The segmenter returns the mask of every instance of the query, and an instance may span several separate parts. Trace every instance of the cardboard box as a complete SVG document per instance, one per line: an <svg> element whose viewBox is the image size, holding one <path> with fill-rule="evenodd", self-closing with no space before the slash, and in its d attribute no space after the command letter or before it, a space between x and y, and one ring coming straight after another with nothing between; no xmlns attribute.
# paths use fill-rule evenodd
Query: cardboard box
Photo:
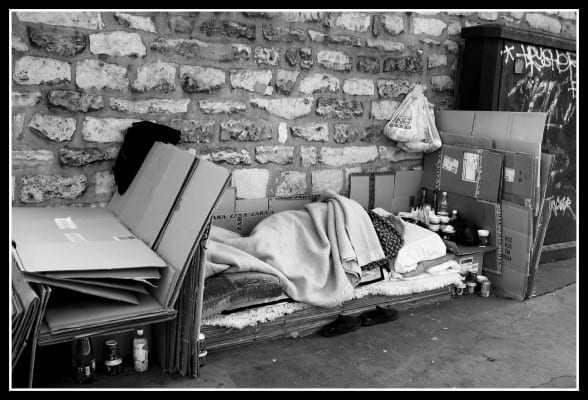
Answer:
<svg viewBox="0 0 588 400"><path fill-rule="evenodd" d="M428 188L443 191L458 193L472 198L494 202L500 202L503 157L500 153L489 150L444 144L441 149L425 155L423 165L423 173L422 185Z"/></svg>
<svg viewBox="0 0 588 400"><path fill-rule="evenodd" d="M472 136L478 138L484 138L492 140L494 149L519 152L533 155L535 159L535 192L539 192L541 149L547 113L537 112L472 111L436 110L435 115L436 124L439 131L465 136ZM538 213L538 201L539 195L535 195L535 213Z"/></svg>
<svg viewBox="0 0 588 400"><path fill-rule="evenodd" d="M350 175L350 198L356 201L364 207L369 210L379 207L389 211L391 206L391 202L394 194L395 182L396 177L394 173L380 172L382 173L354 173Z"/></svg>
<svg viewBox="0 0 588 400"><path fill-rule="evenodd" d="M464 246L458 245L452 242L445 241L448 249L454 254L454 260L460 265L462 273L470 272L478 274L482 274L483 267L484 253L478 246Z"/></svg>
<svg viewBox="0 0 588 400"><path fill-rule="evenodd" d="M356 201L364 207L369 210L380 207L390 212L396 213L402 211L410 211L410 208L417 206L420 194L419 195L423 171L396 171L392 173L380 172L382 173L355 173L350 175L350 198Z"/></svg>
<svg viewBox="0 0 588 400"><path fill-rule="evenodd" d="M55 235L62 232L77 233L89 241L116 236L121 240L112 240L111 248L93 257L79 255L77 262L78 277L96 290L97 284L90 279L99 279L103 276L96 273L105 266L115 266L130 279L151 279L154 268L148 268L149 276L139 277L128 272L132 268L159 266L160 278L157 286L148 287L149 294L136 293L137 304L127 304L104 300L98 297L80 297L54 296L54 301L49 304L39 337L39 343L48 344L71 340L76 337L117 331L173 318L177 312L173 308L187 270L194 265L194 256L207 228L213 211L230 180L230 172L174 146L155 143L132 184L123 196L116 196L107 209L76 208L39 209L13 210L13 236L18 256L26 247L27 241L36 243L40 235L49 232ZM56 243L40 248L47 254L36 256L40 259L52 260L55 265L64 265L62 260L72 256L67 251L60 255L49 255ZM34 224L44 228L33 230L29 220L45 219L46 222ZM144 255L121 250L130 249L132 244L144 251ZM152 212L155 218L148 224L142 223L140 215L151 217ZM152 243L153 250L138 238L139 233ZM71 245L82 246L87 242L73 240ZM136 234L125 227L127 222L135 227ZM91 270L92 265L98 266L86 277L82 272ZM46 277L60 282L66 278ZM138 210L132 210L136 198ZM63 271L63 267L56 267L55 271ZM24 265L30 265L26 256ZM149 259L159 260L159 265ZM111 211L115 212L121 220L114 216ZM129 260L122 262L123 256Z"/></svg>
<svg viewBox="0 0 588 400"><path fill-rule="evenodd" d="M389 211L395 214L402 211L410 211L410 209L417 206L420 195L421 183L423 175L423 170L418 171L396 171L395 174L396 177L395 182L391 205Z"/></svg>
<svg viewBox="0 0 588 400"><path fill-rule="evenodd" d="M257 224L270 215L277 212L302 209L306 204L318 200L319 195L300 195L289 197L275 197L255 199L236 199L234 212L225 214L219 213L215 213L212 218L212 225L221 227L243 235L248 235Z"/></svg>

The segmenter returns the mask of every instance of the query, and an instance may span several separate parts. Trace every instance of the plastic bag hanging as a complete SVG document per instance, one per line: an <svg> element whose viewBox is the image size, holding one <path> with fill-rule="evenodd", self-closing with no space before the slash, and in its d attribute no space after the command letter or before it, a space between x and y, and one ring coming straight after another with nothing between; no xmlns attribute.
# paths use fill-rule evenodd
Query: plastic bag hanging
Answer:
<svg viewBox="0 0 588 400"><path fill-rule="evenodd" d="M406 97L394 113L391 119L384 128L384 134L389 138L398 142L403 150L409 152L432 152L443 146L435 123L434 114L431 105L424 95L421 85L417 84Z"/></svg>

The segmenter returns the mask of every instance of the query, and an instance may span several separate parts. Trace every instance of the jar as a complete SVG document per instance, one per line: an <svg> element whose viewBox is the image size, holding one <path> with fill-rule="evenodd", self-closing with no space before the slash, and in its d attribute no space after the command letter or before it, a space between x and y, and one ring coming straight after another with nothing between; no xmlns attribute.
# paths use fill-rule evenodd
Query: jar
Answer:
<svg viewBox="0 0 588 400"><path fill-rule="evenodd" d="M122 358L120 352L117 341L115 340L109 340L105 342L107 349L107 354L104 361L106 375L110 375L112 376L119 375L123 370Z"/></svg>
<svg viewBox="0 0 588 400"><path fill-rule="evenodd" d="M467 293L470 294L474 294L477 283L475 282L467 282L466 285L468 290Z"/></svg>

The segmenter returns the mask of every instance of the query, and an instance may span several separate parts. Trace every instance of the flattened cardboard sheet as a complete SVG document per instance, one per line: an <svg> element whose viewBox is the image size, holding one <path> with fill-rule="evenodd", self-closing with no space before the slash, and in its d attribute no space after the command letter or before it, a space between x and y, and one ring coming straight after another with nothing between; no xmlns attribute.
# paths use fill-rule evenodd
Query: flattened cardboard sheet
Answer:
<svg viewBox="0 0 588 400"><path fill-rule="evenodd" d="M90 279L105 279L109 278L118 279L159 279L161 275L159 268L139 268L137 269L123 269L108 271L76 271L54 272L46 273L45 276L50 278L63 279L73 278Z"/></svg>
<svg viewBox="0 0 588 400"><path fill-rule="evenodd" d="M152 247L163 228L173 205L188 175L196 156L186 151L181 151L173 145L156 142L152 147L128 189L122 196L116 191L108 206L108 207L128 228L148 245Z"/></svg>
<svg viewBox="0 0 588 400"><path fill-rule="evenodd" d="M230 179L230 172L223 168L203 159L199 159L180 195L167 225L156 246L157 253L168 263L170 267L162 271L162 277L158 287L153 290L153 294L164 306L169 307L174 302L180 289L176 282L183 280L183 276L191 259L215 207L218 203Z"/></svg>
<svg viewBox="0 0 588 400"><path fill-rule="evenodd" d="M535 157L535 193L539 191L541 150L547 113L539 112L515 112L493 111L472 111L438 110L434 112L438 130L454 134L485 138L493 141L493 148L501 150L512 151L530 154ZM539 197L538 193L535 197L535 216L538 212L538 205Z"/></svg>
<svg viewBox="0 0 588 400"><path fill-rule="evenodd" d="M424 167L423 186L433 189L457 193L477 199L493 202L498 202L500 198L503 156L497 152L482 149L444 144L442 148L434 152L425 155Z"/></svg>
<svg viewBox="0 0 588 400"><path fill-rule="evenodd" d="M130 291L113 288L94 285L91 285L65 280L46 278L38 274L25 274L25 279L30 282L39 283L70 290L89 295L132 304L139 304L136 295Z"/></svg>
<svg viewBox="0 0 588 400"><path fill-rule="evenodd" d="M137 305L100 300L99 298L87 297L84 298L78 297L76 302L59 300L49 305L46 311L46 318L47 324L51 332L68 331L80 328L92 328L102 326L109 323L119 323L135 319L140 319L167 312L152 296L139 294L137 297L138 301Z"/></svg>
<svg viewBox="0 0 588 400"><path fill-rule="evenodd" d="M63 213L69 211L58 208L46 208L40 211L30 207L15 207L13 211L12 240L15 250L18 254L19 266L27 272L40 272L86 270L103 270L154 267L166 268L166 262L121 224L115 216L106 211L98 212L88 209L89 213L85 216L78 212L73 216Z"/></svg>
<svg viewBox="0 0 588 400"><path fill-rule="evenodd" d="M369 210L376 208L383 208L389 212L394 194L396 177L394 173L376 172L374 173L355 173L350 175L350 198L356 201L365 208Z"/></svg>
<svg viewBox="0 0 588 400"><path fill-rule="evenodd" d="M395 213L409 211L412 207L416 207L418 204L418 199L420 196L421 183L423 174L422 170L418 171L396 171L395 174L396 178L395 179L394 192L389 212Z"/></svg>

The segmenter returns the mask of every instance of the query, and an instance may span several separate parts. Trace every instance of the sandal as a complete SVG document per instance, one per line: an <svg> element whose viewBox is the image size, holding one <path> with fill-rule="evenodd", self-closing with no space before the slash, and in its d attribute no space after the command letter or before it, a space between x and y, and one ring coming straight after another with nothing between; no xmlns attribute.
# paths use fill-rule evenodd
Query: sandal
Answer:
<svg viewBox="0 0 588 400"><path fill-rule="evenodd" d="M361 314L359 318L362 326L368 326L380 323L396 320L399 314L397 309L391 308L385 308L378 306L376 306L375 310L368 311Z"/></svg>
<svg viewBox="0 0 588 400"><path fill-rule="evenodd" d="M360 319L358 317L338 315L337 319L322 328L319 333L323 336L330 337L350 332L358 329L361 325Z"/></svg>

